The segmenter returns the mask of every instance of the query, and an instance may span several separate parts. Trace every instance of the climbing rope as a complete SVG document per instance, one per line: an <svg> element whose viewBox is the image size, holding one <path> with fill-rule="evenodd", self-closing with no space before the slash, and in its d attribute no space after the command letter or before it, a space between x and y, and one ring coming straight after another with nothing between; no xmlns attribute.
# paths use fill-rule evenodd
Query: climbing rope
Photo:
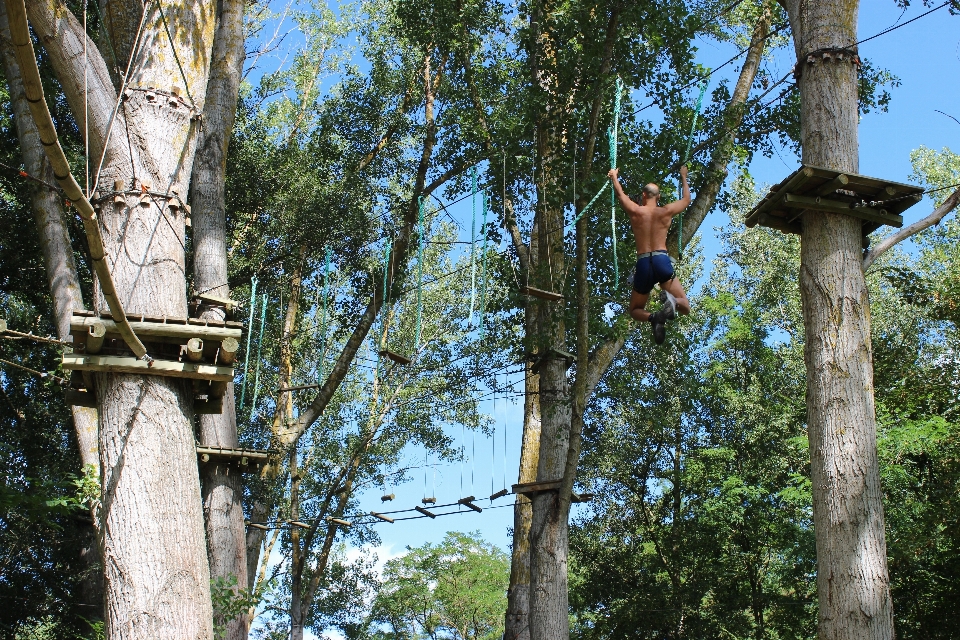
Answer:
<svg viewBox="0 0 960 640"><path fill-rule="evenodd" d="M384 277L382 299L382 313L380 327L380 340L377 351L377 360L375 372L375 377L379 376L379 371L380 363L382 358L381 353L386 347L386 338L385 334L387 319L387 315L390 275L390 265L392 246L392 240L389 236L386 240L384 262Z"/></svg>
<svg viewBox="0 0 960 640"><path fill-rule="evenodd" d="M254 385L253 397L251 407L251 420L256 410L257 402L259 391L262 348L268 299L268 295L262 294L261 321L260 331L258 339L256 360L257 362Z"/></svg>
<svg viewBox="0 0 960 640"><path fill-rule="evenodd" d="M241 395L240 406L242 410L245 403L245 392L247 384L247 375L250 358L250 352L256 308L256 295L258 280L256 275L253 275L251 282L250 308L249 315L249 325L247 335L247 340L245 352L243 374L243 383L241 389Z"/></svg>
<svg viewBox="0 0 960 640"><path fill-rule="evenodd" d="M470 257L471 279L471 291L469 319L471 325L473 327L476 292L476 267L475 260L476 238L476 197L478 189L478 175L476 167L473 167L471 173L471 181L472 185L471 194L472 219L471 230L471 248Z"/></svg>
<svg viewBox="0 0 960 640"><path fill-rule="evenodd" d="M423 271L425 239L424 224L424 201L421 195L418 200L419 207L418 220L419 244L418 259L417 309L415 335L415 354L419 353L421 338L422 325L423 287Z"/></svg>
<svg viewBox="0 0 960 640"><path fill-rule="evenodd" d="M698 121L702 108L704 97L710 82L706 77L701 83L699 96L696 105L690 131L682 159L681 166L685 165L689 159L692 142ZM682 253L683 241L683 212L681 211L678 218L678 259ZM683 187L683 183L681 178L680 185L680 196L682 200L683 195L682 191Z"/></svg>
<svg viewBox="0 0 960 640"><path fill-rule="evenodd" d="M486 230L488 210L488 193L484 191L482 197L482 226L483 240L481 260L481 266L480 322L480 341L484 339L485 326L486 294L487 276L487 237Z"/></svg>
<svg viewBox="0 0 960 640"><path fill-rule="evenodd" d="M623 85L621 78L618 76L616 82L616 92L614 102L614 107L613 124L608 130L608 136L610 163L610 168L614 170L617 166L617 146L619 131L619 123ZM614 190L611 190L611 227L614 271L614 288L618 287L619 277L619 272L617 246L616 211L616 195Z"/></svg>

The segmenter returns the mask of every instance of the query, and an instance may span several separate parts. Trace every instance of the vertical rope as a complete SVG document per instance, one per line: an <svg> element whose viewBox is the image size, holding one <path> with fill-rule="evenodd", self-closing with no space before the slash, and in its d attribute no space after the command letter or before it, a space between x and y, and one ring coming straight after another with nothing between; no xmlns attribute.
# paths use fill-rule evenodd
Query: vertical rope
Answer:
<svg viewBox="0 0 960 640"><path fill-rule="evenodd" d="M391 275L391 264L392 238L388 237L386 241L385 249L383 282L382 293L381 318L377 349L377 361L374 376L378 378L382 356L379 354L386 349L386 339L385 332L387 320L389 283Z"/></svg>
<svg viewBox="0 0 960 640"><path fill-rule="evenodd" d="M240 407L243 408L245 400L245 392L247 384L247 378L248 366L251 359L250 354L251 340L254 328L256 307L256 293L258 280L255 274L251 281L250 309L249 314L249 325L247 331L247 340L244 359L243 372L243 381L241 389L241 394Z"/></svg>
<svg viewBox="0 0 960 640"><path fill-rule="evenodd" d="M425 243L424 220L424 200L422 196L418 200L419 207L418 222L419 237L418 266L417 307L415 338L415 357L419 352L422 327L423 279L424 247Z"/></svg>
<svg viewBox="0 0 960 640"><path fill-rule="evenodd" d="M471 198L472 215L471 236L470 264L471 272L471 291L469 317L471 327L473 326L476 295L476 267L475 260L476 238L476 197L478 189L478 176L476 166L471 170L471 181L472 185Z"/></svg>
<svg viewBox="0 0 960 640"><path fill-rule="evenodd" d="M613 124L608 130L608 138L611 169L617 168L617 151L619 131L619 122L621 107L621 98L623 90L623 82L618 75L616 82L616 91L614 102ZM618 287L619 279L619 271L617 243L616 212L616 197L615 190L611 189L611 224L613 259L614 273L614 287Z"/></svg>
<svg viewBox="0 0 960 640"><path fill-rule="evenodd" d="M268 300L268 296L263 293L262 299L261 324L257 347L257 364L254 385L253 397L251 407L251 419L253 418L256 408L259 391L260 375L262 349L266 315Z"/></svg>
<svg viewBox="0 0 960 640"><path fill-rule="evenodd" d="M681 164L685 165L689 159L690 152L692 147L692 141L702 108L703 100L709 84L708 79L704 79L701 84L699 96L697 101L689 135L687 141ZM679 213L678 244L678 259L682 253L683 243L683 212ZM681 178L680 183L680 197L683 198L682 187L683 182Z"/></svg>
<svg viewBox="0 0 960 640"><path fill-rule="evenodd" d="M487 280L487 238L486 229L488 210L488 195L485 190L482 194L482 224L481 231L483 234L483 239L481 261L481 281L480 285L481 289L480 316L480 339L483 340L485 331L486 290Z"/></svg>

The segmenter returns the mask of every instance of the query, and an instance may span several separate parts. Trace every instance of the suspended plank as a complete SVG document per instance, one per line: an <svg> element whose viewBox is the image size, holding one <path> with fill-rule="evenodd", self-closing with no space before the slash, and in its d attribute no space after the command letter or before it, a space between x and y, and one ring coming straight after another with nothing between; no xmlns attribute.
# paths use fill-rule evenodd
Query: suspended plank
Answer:
<svg viewBox="0 0 960 640"><path fill-rule="evenodd" d="M376 512L370 511L370 515L382 521L389 523L394 523L395 521L394 519L382 514Z"/></svg>
<svg viewBox="0 0 960 640"><path fill-rule="evenodd" d="M513 494L528 495L542 492L558 490L562 483L561 479L553 481L522 483L512 485L512 490Z"/></svg>
<svg viewBox="0 0 960 640"><path fill-rule="evenodd" d="M481 512L484 510L482 508L474 504L475 498L474 496L470 496L458 500L458 504L464 505L473 510L477 512Z"/></svg>
<svg viewBox="0 0 960 640"><path fill-rule="evenodd" d="M380 355L386 357L400 365L407 365L411 364L412 360L404 356L385 349L379 352Z"/></svg>
<svg viewBox="0 0 960 640"><path fill-rule="evenodd" d="M198 363L157 360L148 362L132 356L105 356L65 353L62 357L62 365L65 370L95 371L105 373L124 373L229 382L233 381L234 375L233 367L227 367Z"/></svg>
<svg viewBox="0 0 960 640"><path fill-rule="evenodd" d="M432 519L436 519L437 515L420 506L415 506L415 510Z"/></svg>
<svg viewBox="0 0 960 640"><path fill-rule="evenodd" d="M510 491L504 488L497 492L493 494L488 498L492 501L500 498L510 494Z"/></svg>
<svg viewBox="0 0 960 640"><path fill-rule="evenodd" d="M561 294L540 289L528 286L523 286L520 290L522 294L538 298L549 301L563 301L565 297Z"/></svg>

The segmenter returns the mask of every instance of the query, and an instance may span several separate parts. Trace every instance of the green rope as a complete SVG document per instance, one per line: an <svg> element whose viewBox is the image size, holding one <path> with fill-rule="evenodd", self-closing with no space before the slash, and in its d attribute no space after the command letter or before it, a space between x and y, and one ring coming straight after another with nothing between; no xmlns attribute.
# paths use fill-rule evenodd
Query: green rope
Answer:
<svg viewBox="0 0 960 640"><path fill-rule="evenodd" d="M701 83L699 96L696 105L691 127L681 165L685 165L689 159L693 138L701 111L705 94L709 85L709 81L705 78ZM679 224L678 231L678 259L682 253L683 243L683 212L680 212L678 220ZM682 178L680 185L680 197L683 198L682 187Z"/></svg>
<svg viewBox="0 0 960 640"><path fill-rule="evenodd" d="M575 225L592 206L611 185L610 181L607 181L592 199L574 219L571 223L568 224L566 228L569 228Z"/></svg>
<svg viewBox="0 0 960 640"><path fill-rule="evenodd" d="M268 300L268 296L263 293L262 300L261 323L257 347L257 354L256 358L257 362L252 403L251 408L251 420L256 409L259 391L261 359L266 315Z"/></svg>
<svg viewBox="0 0 960 640"><path fill-rule="evenodd" d="M247 384L247 378L248 366L250 359L250 353L251 341L255 319L256 293L258 280L255 274L251 282L249 322L247 340L244 359L243 376L243 382L241 392L240 407L243 408L245 400L245 392Z"/></svg>
<svg viewBox="0 0 960 640"><path fill-rule="evenodd" d="M612 127L608 129L608 138L611 170L617 168L617 144L619 132L619 122L621 107L621 97L623 89L623 84L621 79L618 75L616 83L616 93L614 101L614 110ZM614 273L614 288L618 287L619 279L619 272L617 242L616 215L616 195L615 190L611 190L611 226Z"/></svg>
<svg viewBox="0 0 960 640"><path fill-rule="evenodd" d="M473 167L471 173L472 188L471 197L472 214L470 262L471 272L471 287L470 310L469 316L471 327L473 324L476 293L476 268L475 259L476 237L476 197L478 190L478 176L476 167Z"/></svg>
<svg viewBox="0 0 960 640"><path fill-rule="evenodd" d="M386 241L384 264L384 279L382 293L382 302L381 309L383 313L381 320L378 340L379 344L377 350L377 360L374 376L375 380L379 375L379 369L382 357L380 354L385 348L386 337L383 336L387 321L386 314L388 287L390 270L390 262L392 247L392 240L388 237Z"/></svg>
<svg viewBox="0 0 960 640"><path fill-rule="evenodd" d="M486 294L487 274L487 238L486 229L488 209L488 194L484 190L482 198L482 212L483 220L481 229L483 234L483 243L481 259L482 266L481 285L480 322L480 341L484 339L485 326Z"/></svg>
<svg viewBox="0 0 960 640"><path fill-rule="evenodd" d="M320 362L320 374L318 383L322 385L325 374L325 360L327 345L327 337L328 329L327 318L329 291L329 278L331 267L331 262L332 254L331 249L327 247L325 253L325 269L323 283L323 301L321 325L321 338L322 342Z"/></svg>
<svg viewBox="0 0 960 640"><path fill-rule="evenodd" d="M418 274L417 297L417 310L415 336L415 353L419 352L421 338L422 322L422 312L423 270L425 237L424 228L424 200L422 196L418 200L419 205L418 224L418 228L420 239L418 255Z"/></svg>

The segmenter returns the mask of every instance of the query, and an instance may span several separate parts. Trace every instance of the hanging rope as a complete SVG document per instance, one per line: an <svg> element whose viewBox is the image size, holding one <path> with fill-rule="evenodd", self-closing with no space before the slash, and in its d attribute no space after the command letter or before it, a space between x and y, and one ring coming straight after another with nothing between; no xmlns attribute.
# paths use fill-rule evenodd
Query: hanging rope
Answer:
<svg viewBox="0 0 960 640"><path fill-rule="evenodd" d="M417 297L417 308L415 338L415 354L419 353L421 338L422 325L423 281L423 272L425 237L424 226L424 201L421 195L418 200L419 207L418 220L418 230L420 238L418 254L418 274Z"/></svg>
<svg viewBox="0 0 960 640"><path fill-rule="evenodd" d="M608 136L610 163L610 168L614 170L617 166L617 147L619 131L619 123L623 85L621 78L618 76L616 82L616 93L614 101L614 110L612 127L608 129ZM618 287L619 277L617 242L616 215L616 196L615 191L611 190L611 227L614 273L614 288Z"/></svg>
<svg viewBox="0 0 960 640"><path fill-rule="evenodd" d="M379 369L382 357L381 354L386 348L386 338L385 334L387 319L389 285L391 273L390 265L392 246L392 238L388 237L386 241L384 256L384 277L382 296L382 302L380 330L380 338L377 350L377 359L375 373L375 378L379 376Z"/></svg>
<svg viewBox="0 0 960 640"><path fill-rule="evenodd" d="M472 185L471 196L472 215L470 264L471 272L471 292L469 318L471 327L473 327L476 292L476 268L475 259L476 237L476 197L478 189L478 176L476 167L473 167L471 173L471 181Z"/></svg>
<svg viewBox="0 0 960 640"><path fill-rule="evenodd" d="M705 77L700 86L700 91L696 105L690 131L683 156L681 166L686 164L689 159L692 143L698 121L702 108L704 97L710 81ZM678 220L679 224L678 231L678 259L682 253L683 241L683 212L681 211ZM680 185L680 197L683 198L682 187L683 182L681 178Z"/></svg>
<svg viewBox="0 0 960 640"><path fill-rule="evenodd" d="M488 193L484 191L482 197L482 225L481 230L483 234L483 240L481 260L481 296L480 307L480 340L483 341L485 330L486 291L487 277L487 243L488 241L486 231L488 208Z"/></svg>
<svg viewBox="0 0 960 640"><path fill-rule="evenodd" d="M256 295L258 280L257 276L253 275L251 282L250 309L249 314L249 323L244 361L243 376L243 383L241 389L241 394L240 407L243 408L245 401L245 392L247 384L247 378L248 366L250 359L250 352L251 342L254 326L256 307Z"/></svg>
<svg viewBox="0 0 960 640"><path fill-rule="evenodd" d="M268 298L267 294L262 294L261 324L257 347L257 354L256 358L257 362L254 385L253 397L251 407L251 420L256 410L259 391L260 375L262 349Z"/></svg>

